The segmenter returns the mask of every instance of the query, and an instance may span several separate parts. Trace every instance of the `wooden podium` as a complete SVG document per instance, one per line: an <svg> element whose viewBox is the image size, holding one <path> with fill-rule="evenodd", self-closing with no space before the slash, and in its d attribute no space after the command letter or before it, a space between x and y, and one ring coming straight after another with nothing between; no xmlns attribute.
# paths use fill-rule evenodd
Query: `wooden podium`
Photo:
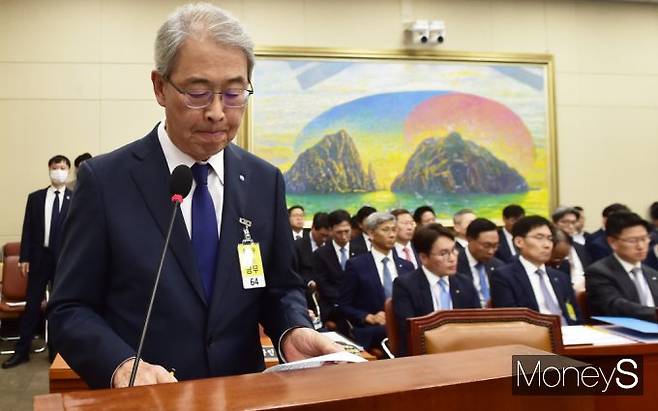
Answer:
<svg viewBox="0 0 658 411"><path fill-rule="evenodd" d="M36 396L34 402L35 410L154 410L158 409L177 410L263 409L362 410L442 409L525 410L541 411L594 410L594 403L592 397L544 397L512 395L512 355L548 355L549 353L519 345L511 345L474 350L334 366L280 373L254 374L121 389L74 392Z"/></svg>

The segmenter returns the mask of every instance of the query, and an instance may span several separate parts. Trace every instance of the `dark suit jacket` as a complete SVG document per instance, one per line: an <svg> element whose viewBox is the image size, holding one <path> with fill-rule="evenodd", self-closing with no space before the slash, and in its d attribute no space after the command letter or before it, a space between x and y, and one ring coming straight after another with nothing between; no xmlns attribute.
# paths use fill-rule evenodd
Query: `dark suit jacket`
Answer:
<svg viewBox="0 0 658 411"><path fill-rule="evenodd" d="M313 279L316 283L320 300L321 315L323 320L329 319L331 312L338 303L339 295L343 281L344 273L340 265L339 259L333 246L333 242L330 240L322 246L317 249L313 255L314 264ZM349 258L353 257L356 255L350 246Z"/></svg>
<svg viewBox="0 0 658 411"><path fill-rule="evenodd" d="M300 277L293 271L294 249L285 203L283 177L277 169L230 143L224 150L224 201L215 286L212 301L206 301L191 242L180 212L176 218L143 351L144 361L176 369L176 377L181 380L262 371L264 366L258 326L259 321L276 345L284 331L295 326L310 326ZM64 241L49 311L54 345L73 369L92 387L108 387L113 372L120 363L135 354L172 210L169 191L169 171L155 128L149 135L115 151L84 162L78 176L77 188L64 229ZM252 221L251 236L259 243L267 287L245 290L242 283L236 246L244 239L239 216Z"/></svg>
<svg viewBox="0 0 658 411"><path fill-rule="evenodd" d="M656 322L656 311L655 307L642 306L634 283L613 254L587 267L585 275L589 309L592 315L617 316L626 316ZM658 302L658 272L643 264L642 269L655 303Z"/></svg>
<svg viewBox="0 0 658 411"><path fill-rule="evenodd" d="M457 272L465 276L474 284L474 279L472 271L469 264L467 255L465 250L464 252L460 252L458 259ZM506 264L497 258L493 256L490 260L484 263L486 273L489 280L494 270L500 267Z"/></svg>
<svg viewBox="0 0 658 411"><path fill-rule="evenodd" d="M40 267L44 251L43 245L45 236L45 205L46 195L48 187L31 193L28 197L23 224L21 240L20 262L30 262L30 272L34 274L40 273ZM61 204L60 215L60 227L59 232L55 234L61 243L61 231L62 223L67 215L72 193L69 189L65 189L64 195L60 197Z"/></svg>
<svg viewBox="0 0 658 411"><path fill-rule="evenodd" d="M294 243L296 252L297 270L306 284L312 280L314 267L312 246L310 234L294 241Z"/></svg>
<svg viewBox="0 0 658 411"><path fill-rule="evenodd" d="M498 268L491 277L491 288L492 304L494 308L503 307L526 307L539 312L538 304L529 279L523 266L518 258L512 263ZM547 273L564 317L569 325L574 325L582 322L582 317L574 293L569 276L561 271L546 266ZM569 317L566 305L567 302L571 304L575 312L576 320Z"/></svg>
<svg viewBox="0 0 658 411"><path fill-rule="evenodd" d="M587 238L585 246L591 260L591 263L593 263L612 254L612 250L607 241L607 235L603 229L600 229L593 233Z"/></svg>
<svg viewBox="0 0 658 411"><path fill-rule="evenodd" d="M407 333L408 327L407 322L408 318L426 315L434 311L433 302L429 284L423 270L420 268L412 272L402 275L395 279L393 287L393 303L397 322L399 338L399 355L407 355ZM453 308L481 308L478 293L470 279L463 274L459 273L448 277Z"/></svg>
<svg viewBox="0 0 658 411"><path fill-rule="evenodd" d="M379 342L373 340L374 335L385 331L382 326L376 326L379 330L375 329L364 321L367 314L374 314L384 310L385 294L372 253L367 253L355 257L348 260L340 293L338 307L341 314L355 326L354 336L359 344L369 347ZM398 276L414 270L413 264L398 257L394 249L393 254ZM365 328L359 331L358 328Z"/></svg>
<svg viewBox="0 0 658 411"><path fill-rule="evenodd" d="M499 246L494 256L505 263L510 263L515 260L515 256L512 252L508 244L507 240L503 231L503 227L498 229L499 239Z"/></svg>
<svg viewBox="0 0 658 411"><path fill-rule="evenodd" d="M658 256L656 256L656 254L654 250L655 244L652 244L646 259L645 259L644 263L648 266L655 270L658 270Z"/></svg>
<svg viewBox="0 0 658 411"><path fill-rule="evenodd" d="M360 235L350 241L350 251L355 253L353 254L358 255L364 254L369 252L368 246L365 239L361 233Z"/></svg>

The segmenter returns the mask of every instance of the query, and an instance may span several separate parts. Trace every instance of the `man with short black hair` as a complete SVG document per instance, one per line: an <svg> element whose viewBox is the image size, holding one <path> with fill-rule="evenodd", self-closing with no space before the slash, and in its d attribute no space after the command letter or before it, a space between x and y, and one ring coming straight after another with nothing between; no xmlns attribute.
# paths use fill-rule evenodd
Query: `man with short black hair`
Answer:
<svg viewBox="0 0 658 411"><path fill-rule="evenodd" d="M390 212L396 217L396 222L397 230L395 248L398 256L410 262L414 265L414 268L418 268L418 258L411 242L416 226L416 225L410 212L405 209L397 209Z"/></svg>
<svg viewBox="0 0 658 411"><path fill-rule="evenodd" d="M87 152L84 153L76 157L74 161L75 172L76 178L73 179L67 183L67 188L72 191L74 190L76 185L77 179L77 173L79 169L79 168L83 162L93 157L92 156L91 154Z"/></svg>
<svg viewBox="0 0 658 411"><path fill-rule="evenodd" d="M320 246L324 245L325 241L330 237L331 229L329 222L328 214L324 212L319 212L314 215L310 235L295 240L295 245L298 267L298 272L306 284L310 285L314 276L313 271L314 267L313 254Z"/></svg>
<svg viewBox="0 0 658 411"><path fill-rule="evenodd" d="M558 207L552 215L552 222L567 235L571 237L567 242L570 244L568 258L565 260L568 266L568 273L576 291L584 290L584 270L591 262L591 258L585 247L578 243L574 242L571 238L576 233L576 226L579 215L576 209L569 207ZM562 247L565 247L563 242Z"/></svg>
<svg viewBox="0 0 658 411"><path fill-rule="evenodd" d="M614 253L607 240L607 236L605 230L606 222L610 215L622 211L629 212L630 210L627 206L619 203L614 203L605 207L602 211L602 228L593 233L588 237L585 245L588 253L591 258L591 262L595 262Z"/></svg>
<svg viewBox="0 0 658 411"><path fill-rule="evenodd" d="M288 213L290 225L292 230L293 240L297 240L308 235L304 227L305 209L300 205L294 205L288 208Z"/></svg>
<svg viewBox="0 0 658 411"><path fill-rule="evenodd" d="M70 162L68 158L62 155L57 155L48 160L48 168L50 180L50 187L32 192L28 197L23 224L19 263L21 274L27 277L27 289L25 310L21 318L20 327L20 338L15 348L15 353L2 364L2 368L11 368L29 360L32 339L37 332L42 321L41 305L47 288L54 278L55 269L61 245L62 224L67 214L72 192L65 187L70 167ZM53 350L50 356L54 356Z"/></svg>
<svg viewBox="0 0 658 411"><path fill-rule="evenodd" d="M468 241L466 248L459 254L458 261L457 271L467 276L473 283L478 293L480 303L481 307L485 307L490 299L490 278L495 269L505 264L494 256L499 245L499 237L496 225L489 220L482 218L476 218L469 225L466 231L466 237Z"/></svg>
<svg viewBox="0 0 658 411"><path fill-rule="evenodd" d="M436 221L436 214L434 210L431 206L427 205L423 205L415 209L413 216L415 222L418 227L437 222Z"/></svg>
<svg viewBox="0 0 658 411"><path fill-rule="evenodd" d="M474 211L470 209L462 209L453 214L453 226L454 228L456 245L461 254L468 244L468 240L466 236L466 232L467 228L472 221L477 218Z"/></svg>
<svg viewBox="0 0 658 411"><path fill-rule="evenodd" d="M551 314L560 316L563 325L572 325L581 323L580 313L568 275L562 272L546 266L551 257L553 246L554 229L550 222L543 217L534 215L522 218L516 222L512 230L515 245L519 251L519 258L515 261L496 270L491 277L491 291L493 307L526 307L545 314Z"/></svg>
<svg viewBox="0 0 658 411"><path fill-rule="evenodd" d="M399 336L399 350L398 355L407 355L407 318L425 315L437 310L446 310L464 308L480 308L480 302L477 291L470 279L457 271L457 258L459 251L456 247L453 233L439 224L435 223L419 228L415 233L412 241L419 254L421 265L417 270L399 276L395 279L393 287L393 303L397 321Z"/></svg>
<svg viewBox="0 0 658 411"><path fill-rule="evenodd" d="M361 233L360 235L353 236L353 239L351 241L351 247L355 254L358 255L366 253L370 251L372 246L371 241L364 227L364 222L368 216L378 211L374 208L366 205L360 208L357 212L354 218L356 224Z"/></svg>
<svg viewBox="0 0 658 411"><path fill-rule="evenodd" d="M649 234L650 224L634 213L626 211L622 211L608 215L606 223L606 234L608 242L614 253L598 261L586 269L586 287L591 315L620 316L632 317L655 322L657 321L655 304L658 299L658 272L642 263L648 254L650 239Z"/></svg>
<svg viewBox="0 0 658 411"><path fill-rule="evenodd" d="M503 227L498 230L500 239L498 249L495 255L497 258L506 263L513 262L516 255L517 255L517 251L514 245L513 238L511 232L515 222L525 216L525 210L520 205L512 204L505 207L502 211Z"/></svg>
<svg viewBox="0 0 658 411"><path fill-rule="evenodd" d="M575 231L572 237L574 242L584 246L587 239L591 234L584 229L586 218L584 208L580 206L574 206L573 208L578 214L578 218L575 225Z"/></svg>
<svg viewBox="0 0 658 411"><path fill-rule="evenodd" d="M378 347L382 339L386 336L384 306L385 300L392 295L393 280L400 275L413 270L413 265L407 261L399 258L395 251L396 225L395 218L391 213L375 212L368 216L364 223L364 227L373 242L371 252L354 257L347 261L344 278L339 299L339 309L346 319L352 323L354 337L357 343L368 349Z"/></svg>

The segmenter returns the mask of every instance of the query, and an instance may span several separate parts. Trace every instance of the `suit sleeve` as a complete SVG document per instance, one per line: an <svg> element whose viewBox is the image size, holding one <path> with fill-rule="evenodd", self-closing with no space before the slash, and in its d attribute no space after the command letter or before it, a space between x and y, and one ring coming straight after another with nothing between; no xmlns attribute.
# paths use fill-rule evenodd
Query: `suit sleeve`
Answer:
<svg viewBox="0 0 658 411"><path fill-rule="evenodd" d="M107 230L105 203L93 171L86 161L79 171L76 194L70 206L68 217L65 221L62 248L55 278L54 289L47 312L52 330L51 334L53 345L72 368L93 388L109 387L113 373L117 366L130 357L135 355L135 351L115 333L102 316L102 305L106 299L109 270L108 263L110 248Z"/></svg>
<svg viewBox="0 0 658 411"><path fill-rule="evenodd" d="M507 275L505 273L498 271L494 271L490 277L491 295L492 306L495 308L504 307L515 307L517 306L513 291Z"/></svg>
<svg viewBox="0 0 658 411"><path fill-rule="evenodd" d="M654 307L647 307L626 298L621 294L613 277L596 269L589 268L585 275L588 300L589 305L593 315L625 316L632 317L654 322L656 321L656 311Z"/></svg>
<svg viewBox="0 0 658 411"><path fill-rule="evenodd" d="M313 327L307 312L307 305L304 293L304 286L301 279L294 269L295 252L285 205L285 186L281 173L277 169L276 176L276 183L274 203L272 205L274 211L273 216L273 237L271 241L271 259L269 264L265 269L267 286L262 298L260 308L260 320L268 336L276 343L287 330L298 327Z"/></svg>
<svg viewBox="0 0 658 411"><path fill-rule="evenodd" d="M406 356L410 354L407 352L408 328L407 319L416 316L414 308L413 299L406 284L398 278L394 279L392 297L397 325L399 345L398 356Z"/></svg>
<svg viewBox="0 0 658 411"><path fill-rule="evenodd" d="M35 197L31 194L27 198L25 213L24 217L22 230L20 251L20 255L19 262L30 262L30 250L32 239L32 224L31 211L34 202L33 197Z"/></svg>
<svg viewBox="0 0 658 411"><path fill-rule="evenodd" d="M354 324L365 324L365 317L370 313L354 306L354 302L358 289L358 277L352 260L348 260L346 266L344 280L340 290L339 302L338 303L340 312L351 322Z"/></svg>
<svg viewBox="0 0 658 411"><path fill-rule="evenodd" d="M323 298L325 300L331 304L335 304L337 302L339 295L339 290L332 283L329 278L329 274L330 270L320 253L316 250L314 254L314 273L312 279L317 283L318 291Z"/></svg>

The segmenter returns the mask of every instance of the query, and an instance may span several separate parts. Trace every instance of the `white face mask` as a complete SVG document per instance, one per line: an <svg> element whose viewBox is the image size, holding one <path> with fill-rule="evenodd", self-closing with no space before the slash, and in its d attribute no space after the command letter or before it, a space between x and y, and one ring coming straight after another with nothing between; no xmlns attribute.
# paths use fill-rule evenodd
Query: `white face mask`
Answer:
<svg viewBox="0 0 658 411"><path fill-rule="evenodd" d="M59 169L51 169L50 172L50 178L53 184L55 184L60 185L65 183L68 177L68 172L67 170Z"/></svg>

